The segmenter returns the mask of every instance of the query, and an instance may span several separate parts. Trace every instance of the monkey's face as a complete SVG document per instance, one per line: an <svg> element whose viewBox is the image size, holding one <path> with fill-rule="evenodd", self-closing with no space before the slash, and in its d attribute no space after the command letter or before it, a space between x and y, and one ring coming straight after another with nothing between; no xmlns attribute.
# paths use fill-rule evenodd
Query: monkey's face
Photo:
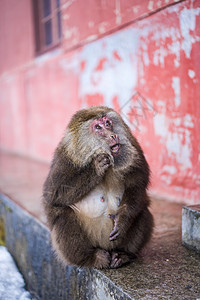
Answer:
<svg viewBox="0 0 200 300"><path fill-rule="evenodd" d="M113 156L115 156L119 155L120 151L120 141L118 135L114 132L113 131L113 125L112 121L108 116L104 116L104 117L97 119L96 119L92 122L90 127L93 134L100 138L104 140L110 148L110 150Z"/></svg>
<svg viewBox="0 0 200 300"><path fill-rule="evenodd" d="M75 164L83 166L88 165L98 154L102 153L110 155L110 159L112 163L113 168L121 173L121 170L125 172L126 168L133 164L133 161L137 162L138 153L137 148L133 146L134 138L129 129L118 113L111 109L106 107L91 107L91 108L80 110L74 115L65 132L64 137L60 144L65 150L67 154Z"/></svg>

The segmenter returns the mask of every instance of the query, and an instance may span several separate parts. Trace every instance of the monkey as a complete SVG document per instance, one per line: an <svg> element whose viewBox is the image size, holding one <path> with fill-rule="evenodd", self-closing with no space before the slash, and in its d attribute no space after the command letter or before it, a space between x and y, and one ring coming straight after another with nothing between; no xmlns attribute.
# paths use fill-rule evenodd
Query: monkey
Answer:
<svg viewBox="0 0 200 300"><path fill-rule="evenodd" d="M153 227L153 217L149 209L150 200L147 194L150 174L150 170L142 149L119 113L105 106L93 106L78 111L73 115L64 133L63 137L55 150L49 172L43 186L43 199L44 209L47 219L47 223L51 233L51 241L58 258L66 265L74 265L80 267L96 268L100 269L107 268L116 269L131 262L151 238Z"/></svg>

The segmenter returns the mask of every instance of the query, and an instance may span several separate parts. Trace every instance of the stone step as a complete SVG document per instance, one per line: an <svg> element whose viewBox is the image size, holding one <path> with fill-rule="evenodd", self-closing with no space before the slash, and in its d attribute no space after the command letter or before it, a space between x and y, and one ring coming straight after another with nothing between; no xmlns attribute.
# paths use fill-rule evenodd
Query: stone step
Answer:
<svg viewBox="0 0 200 300"><path fill-rule="evenodd" d="M200 205L197 205L193 206L184 206L182 210L182 242L185 246L195 250L200 253Z"/></svg>

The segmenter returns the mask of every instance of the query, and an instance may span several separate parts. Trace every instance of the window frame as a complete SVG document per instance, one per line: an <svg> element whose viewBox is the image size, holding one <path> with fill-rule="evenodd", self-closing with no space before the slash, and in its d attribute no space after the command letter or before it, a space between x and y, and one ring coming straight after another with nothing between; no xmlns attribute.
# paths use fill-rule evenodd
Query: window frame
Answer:
<svg viewBox="0 0 200 300"><path fill-rule="evenodd" d="M43 0L32 0L33 17L35 33L35 49L36 55L39 55L49 51L57 47L61 44L62 38L62 23L61 26L60 30L59 28L59 24L57 14L60 13L60 24L61 22L61 6L60 4L58 8L57 6L57 0L50 0L51 10L50 14L46 16L43 16L44 9L43 4ZM44 25L49 19L51 22L51 29L52 27L51 34L52 42L49 44L46 43L45 40L46 39Z"/></svg>

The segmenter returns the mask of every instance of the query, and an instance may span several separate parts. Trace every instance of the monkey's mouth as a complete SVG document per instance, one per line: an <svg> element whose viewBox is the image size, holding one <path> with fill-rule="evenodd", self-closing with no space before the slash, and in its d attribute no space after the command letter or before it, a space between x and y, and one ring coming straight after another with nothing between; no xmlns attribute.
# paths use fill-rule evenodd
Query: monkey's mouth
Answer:
<svg viewBox="0 0 200 300"><path fill-rule="evenodd" d="M113 154L117 154L119 152L120 148L120 144L114 144L114 145L110 147L111 151Z"/></svg>

